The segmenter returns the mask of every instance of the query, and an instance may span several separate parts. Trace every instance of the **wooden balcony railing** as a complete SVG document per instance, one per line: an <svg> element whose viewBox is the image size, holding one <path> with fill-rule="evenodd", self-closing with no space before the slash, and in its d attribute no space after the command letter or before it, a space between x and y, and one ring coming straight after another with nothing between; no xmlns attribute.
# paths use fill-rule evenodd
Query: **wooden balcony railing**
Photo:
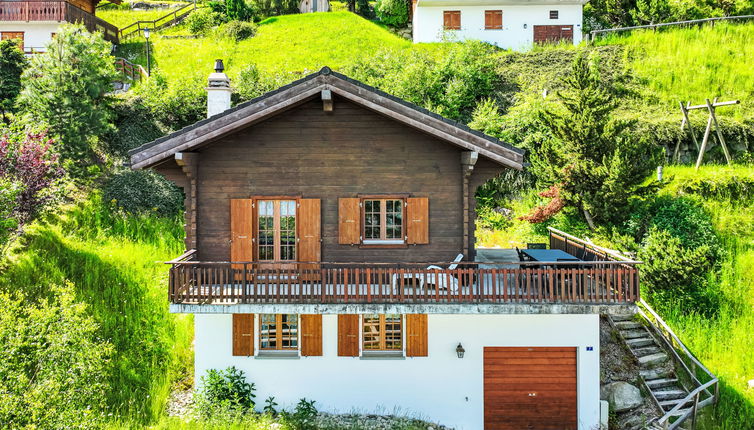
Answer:
<svg viewBox="0 0 754 430"><path fill-rule="evenodd" d="M64 21L73 23L75 22L83 24L90 32L98 31L102 32L105 39L113 43L118 43L118 36L119 32L117 27L65 1L4 1L0 0L0 21L21 21L25 22L36 21Z"/></svg>
<svg viewBox="0 0 754 430"><path fill-rule="evenodd" d="M171 303L200 304L225 304L372 303L376 304L395 303L443 304L452 303L523 303L618 304L633 303L639 299L637 262L628 261L554 262L529 262L485 264L462 263L452 270L427 268L427 263L411 264L296 262L275 263L263 262L204 262L192 260L195 254L189 253L170 262L169 299Z"/></svg>

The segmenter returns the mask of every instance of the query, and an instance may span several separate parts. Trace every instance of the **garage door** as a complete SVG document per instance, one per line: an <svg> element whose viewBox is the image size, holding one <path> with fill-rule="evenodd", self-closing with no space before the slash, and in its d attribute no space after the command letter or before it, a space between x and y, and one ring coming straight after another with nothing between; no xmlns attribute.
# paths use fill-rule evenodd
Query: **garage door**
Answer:
<svg viewBox="0 0 754 430"><path fill-rule="evenodd" d="M576 347L484 347L484 414L485 430L523 429L546 430L577 430L576 351Z"/></svg>
<svg viewBox="0 0 754 430"><path fill-rule="evenodd" d="M537 43L557 42L564 41L573 42L573 25L535 25L533 29L534 35L534 42Z"/></svg>

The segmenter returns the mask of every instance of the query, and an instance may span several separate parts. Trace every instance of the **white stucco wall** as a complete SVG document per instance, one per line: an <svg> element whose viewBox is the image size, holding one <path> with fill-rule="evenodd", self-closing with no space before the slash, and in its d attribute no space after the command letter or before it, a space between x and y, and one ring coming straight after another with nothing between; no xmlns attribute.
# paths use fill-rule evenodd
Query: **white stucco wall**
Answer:
<svg viewBox="0 0 754 430"><path fill-rule="evenodd" d="M413 42L437 42L442 41L444 35L451 40L464 40L469 39L480 40L494 44L504 49L521 50L528 50L533 45L533 32L534 25L573 25L573 34L574 44L580 43L582 39L582 5L494 5L472 6L463 5L445 6L421 6L421 1L415 11L413 25ZM461 30L449 31L443 31L443 13L447 10L461 10ZM503 20L503 30L485 30L485 10L502 10ZM559 10L559 19L549 19L549 10Z"/></svg>
<svg viewBox="0 0 754 430"><path fill-rule="evenodd" d="M45 45L52 39L52 33L57 33L61 23L55 22L0 22L0 33L5 32L24 32L24 45L25 51L29 51L33 48L35 51L40 50L44 50Z"/></svg>
<svg viewBox="0 0 754 430"><path fill-rule="evenodd" d="M346 412L354 410L392 412L396 410L435 421L461 429L483 429L483 346L562 346L577 347L578 407L579 430L597 428L599 421L599 315L456 315L428 314L428 334L429 356L394 360L373 360L337 356L337 315L323 315L323 356L288 359L276 359L232 356L232 316L228 314L195 314L195 362L196 382L211 368L221 369L232 366L242 369L257 388L257 401L261 405L268 396L274 396L281 407L290 408L301 398L316 400L316 406L321 410ZM457 358L455 348L460 341L466 350L464 359Z"/></svg>

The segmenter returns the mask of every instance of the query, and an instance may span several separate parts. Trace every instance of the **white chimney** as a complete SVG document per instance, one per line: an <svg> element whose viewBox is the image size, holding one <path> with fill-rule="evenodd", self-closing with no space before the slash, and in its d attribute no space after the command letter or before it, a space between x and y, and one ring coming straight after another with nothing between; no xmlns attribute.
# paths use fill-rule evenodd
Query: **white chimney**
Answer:
<svg viewBox="0 0 754 430"><path fill-rule="evenodd" d="M230 80L224 72L224 66L221 59L215 60L215 71L209 75L207 91L207 116L208 118L223 112L231 107L231 95Z"/></svg>

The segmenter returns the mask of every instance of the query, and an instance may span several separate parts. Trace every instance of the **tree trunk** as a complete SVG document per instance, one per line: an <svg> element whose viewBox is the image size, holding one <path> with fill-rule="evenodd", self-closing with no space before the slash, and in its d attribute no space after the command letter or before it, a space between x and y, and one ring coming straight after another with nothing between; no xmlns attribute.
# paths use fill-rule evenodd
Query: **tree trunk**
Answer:
<svg viewBox="0 0 754 430"><path fill-rule="evenodd" d="M595 231L596 227L592 218L591 214L588 209L584 208L582 208L583 213L590 230Z"/></svg>

